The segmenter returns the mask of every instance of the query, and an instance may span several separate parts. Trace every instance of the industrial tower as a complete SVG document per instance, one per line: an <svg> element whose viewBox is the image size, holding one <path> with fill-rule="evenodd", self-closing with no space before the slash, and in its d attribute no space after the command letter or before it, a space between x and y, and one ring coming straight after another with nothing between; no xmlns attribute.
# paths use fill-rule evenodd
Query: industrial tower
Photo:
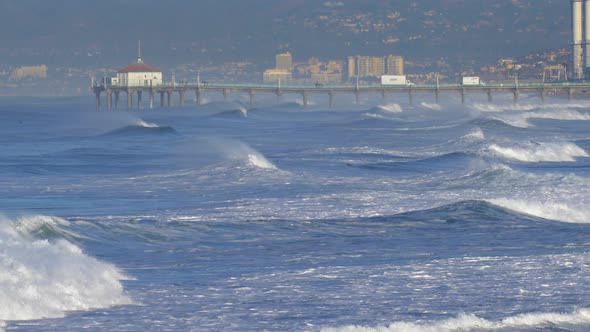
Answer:
<svg viewBox="0 0 590 332"><path fill-rule="evenodd" d="M577 80L582 80L586 78L590 78L590 0L571 0L572 4L572 26L573 38L572 42L573 48L573 78Z"/></svg>

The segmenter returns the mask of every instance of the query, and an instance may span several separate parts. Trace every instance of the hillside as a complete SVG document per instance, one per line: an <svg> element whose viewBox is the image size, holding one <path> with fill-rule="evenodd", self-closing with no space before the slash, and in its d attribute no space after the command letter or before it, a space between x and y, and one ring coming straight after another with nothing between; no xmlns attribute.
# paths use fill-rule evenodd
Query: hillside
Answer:
<svg viewBox="0 0 590 332"><path fill-rule="evenodd" d="M569 1L559 0L336 0L327 1L307 0L205 0L195 1L115 0L95 2L72 0L62 0L57 7L54 1L34 0L0 1L0 59L2 63L15 64L36 62L99 65L118 63L135 55L136 40L142 39L146 57L163 64L181 63L185 61L236 61L244 59L259 62L272 62L275 51L290 50L299 59L315 56L326 58L341 58L355 54L401 54L410 59L416 57L447 57L467 62L483 62L503 56L522 55L540 49L566 47L571 39Z"/></svg>

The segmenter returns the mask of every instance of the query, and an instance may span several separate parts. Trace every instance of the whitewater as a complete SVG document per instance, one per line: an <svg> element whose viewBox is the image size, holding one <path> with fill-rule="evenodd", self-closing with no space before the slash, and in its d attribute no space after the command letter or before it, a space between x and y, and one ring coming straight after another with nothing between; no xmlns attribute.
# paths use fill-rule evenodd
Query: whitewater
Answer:
<svg viewBox="0 0 590 332"><path fill-rule="evenodd" d="M451 97L435 104L429 96L416 96L415 106L396 96L364 95L360 106L343 97L333 110L321 96L313 96L307 109L297 100L276 105L274 96L257 96L258 106L247 109L243 95L230 102L219 102L212 93L205 105L171 109L96 111L91 98L0 98L0 331L308 331L312 332L470 331L590 331L590 101L568 101L554 96L543 102L524 95L520 104L483 102L483 96L463 106Z"/></svg>

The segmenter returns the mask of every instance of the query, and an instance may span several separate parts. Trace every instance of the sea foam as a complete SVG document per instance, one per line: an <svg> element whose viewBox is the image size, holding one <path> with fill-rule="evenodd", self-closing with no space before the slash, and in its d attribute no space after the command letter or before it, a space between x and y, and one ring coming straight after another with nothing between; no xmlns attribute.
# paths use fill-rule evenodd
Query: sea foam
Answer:
<svg viewBox="0 0 590 332"><path fill-rule="evenodd" d="M583 149L573 143L540 143L530 142L523 145L511 147L501 146L494 144L488 147L490 151L501 157L526 162L575 162L577 157L589 157L588 153Z"/></svg>
<svg viewBox="0 0 590 332"><path fill-rule="evenodd" d="M260 153L245 143L239 141L226 139L211 139L209 143L221 150L225 157L231 160L245 161L248 165L264 169L276 169L278 168Z"/></svg>
<svg viewBox="0 0 590 332"><path fill-rule="evenodd" d="M435 103L431 103L423 102L420 104L423 108L428 109L434 111L441 111L442 108L441 105Z"/></svg>
<svg viewBox="0 0 590 332"><path fill-rule="evenodd" d="M507 104L503 105L499 104L493 104L475 103L470 106L475 110L484 113L497 113L515 111L531 111L540 107L540 105L530 104Z"/></svg>
<svg viewBox="0 0 590 332"><path fill-rule="evenodd" d="M571 108L589 106L584 104L558 104L540 105L530 104L506 105L484 104L475 104L471 106L475 111L483 113L495 113L491 118L501 121L515 127L523 128L527 128L531 126L529 119L546 119L572 121L578 120L585 121L590 121L590 114L571 109Z"/></svg>
<svg viewBox="0 0 590 332"><path fill-rule="evenodd" d="M549 202L519 200L503 199L491 199L487 201L494 205L520 213L542 218L547 219L571 223L590 223L590 210L584 208L574 207L565 203Z"/></svg>
<svg viewBox="0 0 590 332"><path fill-rule="evenodd" d="M393 103L389 104L376 106L381 110L390 113L402 113L403 111L402 107L398 104Z"/></svg>
<svg viewBox="0 0 590 332"><path fill-rule="evenodd" d="M260 168L269 169L277 169L277 167L266 159L264 156L257 152L253 151L248 154L248 162L252 165Z"/></svg>
<svg viewBox="0 0 590 332"><path fill-rule="evenodd" d="M472 314L462 314L457 317L444 320L418 323L410 322L399 322L393 323L387 326L369 327L357 326L349 326L333 328L325 328L320 331L325 332L448 332L471 331L482 331L504 330L528 328L559 327L569 327L577 325L585 325L590 324L590 309L579 309L572 313L541 313L523 314L509 317L499 320L489 320L478 317Z"/></svg>
<svg viewBox="0 0 590 332"><path fill-rule="evenodd" d="M513 126L523 128L527 128L531 126L529 119L546 119L557 120L574 121L578 120L582 121L586 121L590 120L590 115L582 112L571 110L553 110L547 111L534 111L501 115L498 116L501 120Z"/></svg>
<svg viewBox="0 0 590 332"><path fill-rule="evenodd" d="M117 305L131 304L131 300L125 295L120 280L128 279L114 265L100 261L84 253L81 248L63 239L49 240L36 238L28 232L38 228L43 221L51 223L64 225L65 220L53 217L35 216L21 218L16 222L5 217L0 217L0 321L21 320L61 317L68 311L97 309Z"/></svg>
<svg viewBox="0 0 590 332"><path fill-rule="evenodd" d="M469 133L463 136L462 135L462 139L469 141L482 141L485 139L485 135L481 128L478 127Z"/></svg>
<svg viewBox="0 0 590 332"><path fill-rule="evenodd" d="M142 127L149 128L157 128L160 126L154 123L150 123L146 122L145 121L141 119L137 119L135 123L135 125Z"/></svg>

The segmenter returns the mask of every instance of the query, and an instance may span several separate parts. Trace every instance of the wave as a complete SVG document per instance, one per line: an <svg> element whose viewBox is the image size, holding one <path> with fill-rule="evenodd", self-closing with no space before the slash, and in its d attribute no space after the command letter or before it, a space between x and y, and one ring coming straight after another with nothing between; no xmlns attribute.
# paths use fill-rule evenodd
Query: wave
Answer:
<svg viewBox="0 0 590 332"><path fill-rule="evenodd" d="M375 113L363 113L361 117L361 121L364 120L387 120L391 121L398 120L400 119L392 118L388 117L384 115Z"/></svg>
<svg viewBox="0 0 590 332"><path fill-rule="evenodd" d="M490 204L523 214L541 218L569 223L590 223L590 209L575 207L565 203L557 202L550 202L518 200L500 198L502 199L491 199L487 200Z"/></svg>
<svg viewBox="0 0 590 332"><path fill-rule="evenodd" d="M536 105L522 105L504 106L484 104L475 104L474 108L483 113L499 113L488 118L501 121L511 126L521 128L528 128L531 126L530 119L544 119L568 121L590 121L590 114L584 112L568 109L572 105L548 105L542 108Z"/></svg>
<svg viewBox="0 0 590 332"><path fill-rule="evenodd" d="M549 119L560 120L582 120L586 121L590 120L590 114L578 111L572 110L559 110L557 111L544 111L528 112L523 114L528 118Z"/></svg>
<svg viewBox="0 0 590 332"><path fill-rule="evenodd" d="M533 328L536 329L548 327L551 328L564 328L590 324L590 309L583 308L570 313L535 313L523 314L512 316L497 321L481 318L473 314L462 314L454 318L443 320L417 323L411 322L398 322L385 326L375 327L349 326L333 328L325 328L320 330L323 332L435 332L483 331Z"/></svg>
<svg viewBox="0 0 590 332"><path fill-rule="evenodd" d="M225 111L212 115L212 117L219 118L247 118L248 116L248 110L244 107L237 108L239 109Z"/></svg>
<svg viewBox="0 0 590 332"><path fill-rule="evenodd" d="M393 161L365 164L359 166L362 168L400 172L404 172L412 174L419 173L425 173L450 170L455 169L464 169L466 165L470 165L480 160L477 155L465 152L452 152L450 153L444 154L417 160L407 161Z"/></svg>
<svg viewBox="0 0 590 332"><path fill-rule="evenodd" d="M470 106L475 110L484 113L497 113L515 111L530 111L538 109L542 107L541 105L531 104L508 104L504 105L496 104L491 104L475 103Z"/></svg>
<svg viewBox="0 0 590 332"><path fill-rule="evenodd" d="M70 226L70 224L66 219L51 216L37 215L32 216L22 217L16 219L14 223L15 229L21 233L33 235L34 237L46 239L65 236L80 237L75 234L66 230L65 227Z"/></svg>
<svg viewBox="0 0 590 332"><path fill-rule="evenodd" d="M122 274L114 265L100 261L84 253L81 248L64 239L41 239L35 236L44 225L50 227L59 227L67 225L67 221L56 217L40 216L30 216L12 220L0 216L0 321L63 317L67 311L82 310L89 310L119 305L131 304L132 302L124 293L121 280L130 279Z"/></svg>
<svg viewBox="0 0 590 332"><path fill-rule="evenodd" d="M278 168L260 153L245 143L239 141L224 139L214 139L209 142L223 152L226 158L235 161L246 162L249 166L253 166L258 168L265 169L277 170Z"/></svg>
<svg viewBox="0 0 590 332"><path fill-rule="evenodd" d="M423 221L428 220L436 220L448 222L454 222L468 220L485 220L489 222L501 221L502 223L506 223L515 218L507 210L488 202L479 200L466 200L423 210L418 210L406 212L389 217L386 219L417 220Z"/></svg>
<svg viewBox="0 0 590 332"><path fill-rule="evenodd" d="M590 102L576 101L578 102L556 103L534 104L503 104L505 105L497 104L491 104L475 103L470 106L475 110L484 113L498 113L514 111L521 111L528 112L538 110L552 110L575 109L586 109L590 108Z"/></svg>
<svg viewBox="0 0 590 332"><path fill-rule="evenodd" d="M314 151L314 152L322 155L331 154L337 154L355 156L381 156L407 159L408 158L417 158L423 155L417 152L412 152L397 150L390 150L376 147L366 146L355 146L357 147L327 148Z"/></svg>
<svg viewBox="0 0 590 332"><path fill-rule="evenodd" d="M570 110L553 110L549 111L535 111L512 114L500 115L499 116L502 120L510 124L510 125L522 128L526 128L531 127L530 119L544 119L568 121L586 121L590 120L590 114L584 113L578 111Z"/></svg>
<svg viewBox="0 0 590 332"><path fill-rule="evenodd" d="M155 123L151 123L145 122L145 121L141 119L137 119L135 125L147 128L157 128L160 126L156 124Z"/></svg>
<svg viewBox="0 0 590 332"><path fill-rule="evenodd" d="M261 154L255 151L254 151L247 154L247 159L250 165L265 169L277 169L277 167L269 161Z"/></svg>
<svg viewBox="0 0 590 332"><path fill-rule="evenodd" d="M488 129L501 128L514 128L519 129L523 128L508 121L504 119L497 118L491 117L493 118L479 118L469 121L468 124Z"/></svg>
<svg viewBox="0 0 590 332"><path fill-rule="evenodd" d="M380 111L388 113L401 113L404 111L403 110L399 104L391 103L393 104L379 105L371 110L373 110Z"/></svg>
<svg viewBox="0 0 590 332"><path fill-rule="evenodd" d="M424 108L434 111L441 111L442 109L441 105L433 103L422 102L420 105Z"/></svg>
<svg viewBox="0 0 590 332"><path fill-rule="evenodd" d="M488 150L497 155L504 158L525 162L575 162L577 157L589 157L588 153L583 149L573 143L542 143L530 142L521 146L513 147L505 147L494 144L490 145Z"/></svg>
<svg viewBox="0 0 590 332"><path fill-rule="evenodd" d="M381 120L401 120L391 115L398 115L404 112L399 104L388 104L386 105L379 105L370 109L360 117L364 120L376 119Z"/></svg>
<svg viewBox="0 0 590 332"><path fill-rule="evenodd" d="M133 125L129 125L109 132L101 136L124 136L147 135L177 134L176 130L172 127L168 126L155 126Z"/></svg>
<svg viewBox="0 0 590 332"><path fill-rule="evenodd" d="M461 137L464 141L465 140L472 142L475 142L482 141L485 139L485 135L482 129L478 127L474 129L474 130L467 134Z"/></svg>

